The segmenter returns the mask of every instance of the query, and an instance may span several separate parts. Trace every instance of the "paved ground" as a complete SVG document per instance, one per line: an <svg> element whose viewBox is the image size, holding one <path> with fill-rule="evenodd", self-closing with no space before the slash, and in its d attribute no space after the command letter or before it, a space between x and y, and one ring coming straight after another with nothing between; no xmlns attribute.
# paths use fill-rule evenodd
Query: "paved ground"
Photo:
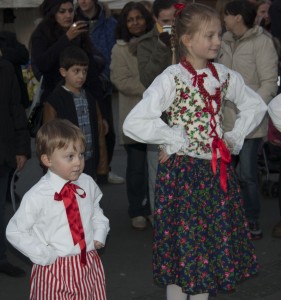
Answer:
<svg viewBox="0 0 281 300"><path fill-rule="evenodd" d="M101 187L104 194L102 202L105 214L110 218L111 229L106 248L101 255L105 270L106 276L108 300L165 300L165 290L153 284L151 262L151 251L152 231L151 227L142 232L137 232L132 229L127 214L127 204L125 184L121 185L106 185ZM262 198L262 218L261 223L264 233L264 239L255 242L256 249L261 268L257 277L244 282L239 285L236 292L231 294L220 294L210 300L281 300L281 239L275 239L271 237L271 229L278 220L278 207L277 200L267 197ZM0 300L27 300L29 295L29 277L31 265L28 260L9 246L8 256L11 262L25 269L27 273L26 278L16 279L0 274ZM17 191L21 195L35 183L41 175L37 160L34 156L21 174L17 186ZM125 175L126 161L124 149L117 145L112 165L115 172L123 176ZM7 219L12 216L12 206L7 203Z"/></svg>

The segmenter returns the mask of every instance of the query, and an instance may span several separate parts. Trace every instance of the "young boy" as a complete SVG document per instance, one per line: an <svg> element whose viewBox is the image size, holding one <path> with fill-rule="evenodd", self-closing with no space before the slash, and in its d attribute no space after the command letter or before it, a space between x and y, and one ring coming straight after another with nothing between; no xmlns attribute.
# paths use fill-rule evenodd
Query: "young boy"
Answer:
<svg viewBox="0 0 281 300"><path fill-rule="evenodd" d="M80 128L86 137L85 164L84 172L96 179L96 175L106 175L108 172L107 153L106 148L104 127L103 120L97 102L93 97L89 91L84 89L83 86L86 80L89 61L87 54L80 48L76 46L72 46L65 49L60 56L60 73L64 80L54 91L47 100L44 106L43 124L55 118L67 119Z"/></svg>
<svg viewBox="0 0 281 300"><path fill-rule="evenodd" d="M19 208L8 224L6 231L7 238L11 244L30 259L34 264L32 270L30 299L50 300L55 299L97 299L102 300L106 299L104 272L101 262L96 250L103 247L109 230L109 222L99 205L102 194L99 188L91 177L83 173L85 148L86 144L85 137L80 129L67 120L55 119L43 125L38 132L36 139L36 149L37 155L41 162L49 171L25 194Z"/></svg>

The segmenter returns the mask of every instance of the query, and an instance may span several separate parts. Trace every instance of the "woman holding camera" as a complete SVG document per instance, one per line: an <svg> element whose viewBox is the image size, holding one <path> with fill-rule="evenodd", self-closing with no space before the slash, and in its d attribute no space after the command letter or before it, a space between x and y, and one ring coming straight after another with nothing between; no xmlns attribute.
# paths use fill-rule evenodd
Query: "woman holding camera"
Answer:
<svg viewBox="0 0 281 300"><path fill-rule="evenodd" d="M59 72L59 60L60 54L66 47L75 45L81 47L88 55L90 60L88 74L86 84L92 94L97 100L100 106L101 111L103 111L102 102L102 95L101 84L98 77L104 66L103 58L94 49L88 36L88 31L86 22L80 21L73 23L74 15L74 7L73 0L44 0L39 8L43 19L35 29L31 37L31 59L34 67L43 78L42 89L43 87L43 93L41 97L41 102L44 102L48 96L62 79Z"/></svg>

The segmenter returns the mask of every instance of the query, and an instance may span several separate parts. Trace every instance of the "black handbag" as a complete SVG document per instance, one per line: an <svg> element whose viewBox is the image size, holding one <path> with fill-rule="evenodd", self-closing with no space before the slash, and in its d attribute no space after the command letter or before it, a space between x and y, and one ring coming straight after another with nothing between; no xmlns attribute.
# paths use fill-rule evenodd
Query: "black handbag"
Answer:
<svg viewBox="0 0 281 300"><path fill-rule="evenodd" d="M43 116L43 104L39 103L38 103L32 110L28 118L28 126L29 133L32 138L36 137L36 135L42 124Z"/></svg>
<svg viewBox="0 0 281 300"><path fill-rule="evenodd" d="M28 123L27 128L28 126L29 133L32 138L36 137L36 135L42 124L43 118L43 105L40 101L41 96L42 92L42 87L43 75L40 80L40 82L34 96L33 101L28 114Z"/></svg>

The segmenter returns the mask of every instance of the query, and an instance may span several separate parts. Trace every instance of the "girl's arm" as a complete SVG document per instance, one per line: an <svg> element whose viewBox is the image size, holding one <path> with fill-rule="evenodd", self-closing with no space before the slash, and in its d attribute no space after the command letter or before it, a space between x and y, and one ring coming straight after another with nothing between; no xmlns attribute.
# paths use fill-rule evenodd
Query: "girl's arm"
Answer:
<svg viewBox="0 0 281 300"><path fill-rule="evenodd" d="M234 71L229 70L230 75L230 79L229 86L227 91L226 98L234 103L239 111L237 115L234 127L231 131L224 134L225 139L233 146L232 153L234 154L238 154L242 148L245 137L255 129L262 121L267 110L267 107L264 102L262 98L255 92L247 86L245 84L243 79L240 74Z"/></svg>
<svg viewBox="0 0 281 300"><path fill-rule="evenodd" d="M268 108L268 112L273 123L276 128L281 132L281 94L280 94L277 96L269 103Z"/></svg>
<svg viewBox="0 0 281 300"><path fill-rule="evenodd" d="M170 74L168 69L157 77L148 89L144 92L142 100L137 104L124 121L123 128L124 134L137 141L142 143L159 144L165 145L166 154L171 154L175 153L187 143L184 127L179 126L169 127L161 118L162 112L166 110L173 101L175 97L176 90L175 89L174 75Z"/></svg>

